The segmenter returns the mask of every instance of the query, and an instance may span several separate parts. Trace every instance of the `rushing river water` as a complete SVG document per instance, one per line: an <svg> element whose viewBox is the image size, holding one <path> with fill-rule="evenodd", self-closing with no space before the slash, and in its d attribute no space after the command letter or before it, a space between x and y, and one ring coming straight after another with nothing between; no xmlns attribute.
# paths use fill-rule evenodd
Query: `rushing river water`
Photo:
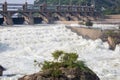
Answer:
<svg viewBox="0 0 120 80"><path fill-rule="evenodd" d="M27 74L31 74L39 71L41 69L40 68L34 65L34 60L36 60L40 62L42 62L45 60L52 60L52 56L51 53L56 50L63 50L69 52L74 52L78 53L79 57L79 60L81 60L85 61L86 65L91 69L99 76L101 80L120 80L120 46L117 45L117 46L114 52L108 49L108 45L107 42L104 42L104 43L99 39L94 41L92 40L88 40L84 39L80 36L79 36L75 33L71 32L70 30L65 28L65 26L60 24L61 25L42 25L28 26L24 25L17 27L18 26L10 27L1 27L0 30L0 65L4 66L6 69L6 71L4 71L3 76L0 78L3 80L16 80L20 77Z"/></svg>

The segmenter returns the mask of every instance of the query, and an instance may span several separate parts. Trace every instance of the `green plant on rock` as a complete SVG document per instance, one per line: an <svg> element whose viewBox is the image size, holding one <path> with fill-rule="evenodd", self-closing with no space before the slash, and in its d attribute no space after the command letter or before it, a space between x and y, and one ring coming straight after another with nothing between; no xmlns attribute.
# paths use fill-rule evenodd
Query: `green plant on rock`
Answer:
<svg viewBox="0 0 120 80"><path fill-rule="evenodd" d="M110 30L106 32L107 37L111 37L115 44L117 44L119 37L120 32L119 34L119 32L117 33L111 30Z"/></svg>
<svg viewBox="0 0 120 80"><path fill-rule="evenodd" d="M61 61L69 67L74 67L74 63L76 63L78 56L76 53L65 53L61 60Z"/></svg>
<svg viewBox="0 0 120 80"><path fill-rule="evenodd" d="M90 71L89 68L86 67L83 61L76 60L78 59L78 55L75 53L65 53L67 52L56 50L58 51L53 52L52 55L54 59L54 61L49 62L51 61L44 61L44 63L42 65L42 71L44 72L48 72L48 74L46 74L49 78L49 76L54 77L61 77L59 76L63 75L61 68L69 69L74 68L78 68L82 70L84 70L85 73L86 70Z"/></svg>
<svg viewBox="0 0 120 80"><path fill-rule="evenodd" d="M65 53L62 51L57 50L53 53L52 54L53 58L56 60L58 60L61 55Z"/></svg>
<svg viewBox="0 0 120 80"><path fill-rule="evenodd" d="M92 26L94 24L89 20L87 21L86 21L85 25L88 26Z"/></svg>
<svg viewBox="0 0 120 80"><path fill-rule="evenodd" d="M114 31L110 30L106 32L107 36L111 36L111 37L115 35Z"/></svg>

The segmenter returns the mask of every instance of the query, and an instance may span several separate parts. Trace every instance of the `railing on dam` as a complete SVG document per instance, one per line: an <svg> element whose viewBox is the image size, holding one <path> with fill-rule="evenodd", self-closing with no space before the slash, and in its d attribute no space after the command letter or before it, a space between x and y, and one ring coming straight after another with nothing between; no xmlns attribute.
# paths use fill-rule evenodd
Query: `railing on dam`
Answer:
<svg viewBox="0 0 120 80"><path fill-rule="evenodd" d="M12 11L10 10L14 11L19 10L23 10L23 8L24 4L15 4L9 3L11 4L3 3L5 4L1 3L0 4L0 11L4 11L3 10L5 6L7 9L7 11ZM33 4L27 4L27 6L28 8L33 6Z"/></svg>
<svg viewBox="0 0 120 80"><path fill-rule="evenodd" d="M58 20L64 21L69 20L83 20L81 16L87 17L87 19L89 15L90 17L88 18L94 17L92 16L97 16L96 14L98 13L96 12L94 7L92 6L84 5L86 6L74 5L54 5L38 4L29 4L26 2L23 4L9 4L6 2L2 3L0 3L0 14L4 19L3 23L10 25L14 24L13 23L12 16L15 16L13 15L18 14L18 17L23 17L25 21L29 24L33 24L34 23L34 19L33 19L34 17L43 18L41 19L47 23L52 22Z"/></svg>
<svg viewBox="0 0 120 80"><path fill-rule="evenodd" d="M55 11L61 12L59 11L63 12L67 12L65 11L72 12L94 12L94 10L95 12L94 7L90 6L86 6L74 5L50 5L38 4L36 5L32 4L28 4L27 2L24 4L9 4L6 2L4 3L0 3L0 11L5 11L3 10L12 11L17 11L18 9L18 11L26 9L24 10L29 11L39 11L43 12L41 11L45 12L48 11L46 12Z"/></svg>

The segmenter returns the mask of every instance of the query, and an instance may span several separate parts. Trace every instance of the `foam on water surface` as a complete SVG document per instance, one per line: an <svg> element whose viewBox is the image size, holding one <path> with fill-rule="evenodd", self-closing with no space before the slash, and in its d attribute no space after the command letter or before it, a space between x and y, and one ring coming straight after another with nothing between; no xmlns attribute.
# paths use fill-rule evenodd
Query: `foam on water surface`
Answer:
<svg viewBox="0 0 120 80"><path fill-rule="evenodd" d="M120 47L118 44L115 51L112 51L108 49L108 45L106 42L104 43L99 39L94 41L92 40L88 40L84 39L80 36L79 36L75 33L71 32L68 28L67 30L64 25L44 25L40 26L40 25L33 26L29 26L23 25L24 26L19 26L0 28L0 65L4 66L7 70L6 70L1 78L1 79L6 80L11 80L9 79L15 80L20 77L27 74L31 74L39 71L41 69L40 68L34 65L34 60L36 60L40 62L42 62L45 60L52 60L52 56L51 53L56 50L63 50L69 52L77 52L79 55L79 60L81 60L85 61L86 65L90 68L99 76L101 80L120 80Z"/></svg>

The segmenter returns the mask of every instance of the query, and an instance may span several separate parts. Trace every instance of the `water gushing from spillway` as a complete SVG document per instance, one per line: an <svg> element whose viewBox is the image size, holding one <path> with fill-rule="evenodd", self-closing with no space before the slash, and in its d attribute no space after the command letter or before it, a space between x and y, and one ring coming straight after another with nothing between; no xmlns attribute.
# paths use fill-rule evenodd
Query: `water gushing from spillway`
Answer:
<svg viewBox="0 0 120 80"><path fill-rule="evenodd" d="M6 70L1 78L1 79L6 80L16 80L20 77L27 74L31 74L39 71L41 69L40 68L34 65L34 60L36 60L40 62L42 62L45 60L52 60L52 56L51 53L56 50L63 50L69 52L75 52L79 54L79 60L81 60L85 61L86 65L90 68L99 76L101 80L120 80L120 46L117 45L117 47L115 51L112 51L108 49L108 45L107 42L104 42L104 43L99 39L94 41L92 40L88 40L84 39L80 36L79 36L75 33L71 32L68 28L67 30L64 25L41 25L31 26L21 25L23 26L15 27L5 27L0 28L0 65L4 66L7 70Z"/></svg>

